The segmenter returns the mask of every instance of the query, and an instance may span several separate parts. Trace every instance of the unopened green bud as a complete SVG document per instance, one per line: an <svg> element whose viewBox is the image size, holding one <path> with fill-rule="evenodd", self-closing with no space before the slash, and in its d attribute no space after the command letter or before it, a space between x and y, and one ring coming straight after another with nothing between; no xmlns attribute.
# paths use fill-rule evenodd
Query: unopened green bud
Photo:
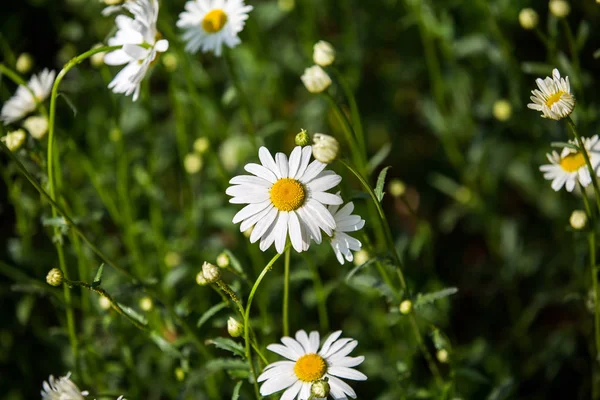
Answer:
<svg viewBox="0 0 600 400"><path fill-rule="evenodd" d="M195 152L202 154L206 152L209 148L210 146L210 142L208 138L204 137L200 137L194 141L193 147Z"/></svg>
<svg viewBox="0 0 600 400"><path fill-rule="evenodd" d="M401 197L406 191L406 186L401 180L397 179L392 179L388 185L388 192L394 197Z"/></svg>
<svg viewBox="0 0 600 400"><path fill-rule="evenodd" d="M244 328L243 324L238 321L234 318L230 317L227 322L227 329L230 336L236 338L234 337L239 337L243 334L244 330Z"/></svg>
<svg viewBox="0 0 600 400"><path fill-rule="evenodd" d="M225 268L229 266L230 265L230 261L229 256L225 253L223 252L218 255L216 260L217 266L219 266L221 268Z"/></svg>
<svg viewBox="0 0 600 400"><path fill-rule="evenodd" d="M448 363L449 361L449 354L447 350L445 349L439 349L436 355L439 362L444 363Z"/></svg>
<svg viewBox="0 0 600 400"><path fill-rule="evenodd" d="M46 281L49 285L54 286L60 286L63 282L64 280L64 276L61 270L57 268L52 268L48 273L46 277Z"/></svg>
<svg viewBox="0 0 600 400"><path fill-rule="evenodd" d="M326 379L328 378L326 378L322 380L318 380L312 383L311 388L311 395L315 398L326 398L329 396L330 392L330 385Z"/></svg>
<svg viewBox="0 0 600 400"><path fill-rule="evenodd" d="M198 285L202 286L206 286L208 283L205 277L204 276L202 271L200 271L196 276L196 281Z"/></svg>
<svg viewBox="0 0 600 400"><path fill-rule="evenodd" d="M409 314L412 310L413 305L411 301L409 300L406 300L402 301L399 307L400 312L405 315Z"/></svg>
<svg viewBox="0 0 600 400"><path fill-rule="evenodd" d="M17 57L16 66L15 64L16 69L20 74L24 74L28 73L31 69L33 65L33 60L32 56L28 53L21 53L18 58Z"/></svg>
<svg viewBox="0 0 600 400"><path fill-rule="evenodd" d="M300 130L302 131L295 136L295 141L296 145L301 146L307 146L310 142L310 137L307 132L306 130L302 129Z"/></svg>
<svg viewBox="0 0 600 400"><path fill-rule="evenodd" d="M147 296L140 299L139 303L140 307L143 311L150 311L153 307L153 302L151 298Z"/></svg>
<svg viewBox="0 0 600 400"><path fill-rule="evenodd" d="M177 367L174 372L177 381L182 382L185 378L185 372L183 368L179 367Z"/></svg>

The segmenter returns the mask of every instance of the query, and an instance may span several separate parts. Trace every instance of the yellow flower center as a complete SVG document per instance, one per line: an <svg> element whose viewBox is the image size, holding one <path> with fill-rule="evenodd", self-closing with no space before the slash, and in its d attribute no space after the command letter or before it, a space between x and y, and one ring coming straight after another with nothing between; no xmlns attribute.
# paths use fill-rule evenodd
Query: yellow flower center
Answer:
<svg viewBox="0 0 600 400"><path fill-rule="evenodd" d="M305 190L302 184L297 180L289 178L282 178L273 184L270 190L270 198L273 205L280 211L293 211L299 208L303 205L305 198Z"/></svg>
<svg viewBox="0 0 600 400"><path fill-rule="evenodd" d="M220 31L224 26L227 22L228 18L224 11L220 9L214 9L207 13L204 18L202 22L202 26L205 31L209 33L215 33Z"/></svg>
<svg viewBox="0 0 600 400"><path fill-rule="evenodd" d="M553 104L554 104L560 100L563 94L565 94L566 93L562 91L558 91L550 96L548 98L546 101L546 107L547 105L550 109L551 108Z"/></svg>
<svg viewBox="0 0 600 400"><path fill-rule="evenodd" d="M568 172L575 172L586 164L584 156L580 151L576 153L572 153L564 157L560 161L560 165L562 169Z"/></svg>
<svg viewBox="0 0 600 400"><path fill-rule="evenodd" d="M323 377L327 370L327 365L324 359L320 356L314 353L304 355L297 360L294 367L294 371L296 375L301 381L306 382L313 382Z"/></svg>

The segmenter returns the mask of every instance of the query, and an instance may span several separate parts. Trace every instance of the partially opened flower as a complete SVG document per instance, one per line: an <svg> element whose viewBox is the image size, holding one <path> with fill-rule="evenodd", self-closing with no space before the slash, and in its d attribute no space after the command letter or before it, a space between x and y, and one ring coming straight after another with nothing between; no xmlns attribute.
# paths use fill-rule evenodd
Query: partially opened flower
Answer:
<svg viewBox="0 0 600 400"><path fill-rule="evenodd" d="M48 380L43 382L43 387L41 394L43 400L82 400L88 395L88 391L81 391L70 378L70 372L65 376L56 379L51 374Z"/></svg>
<svg viewBox="0 0 600 400"><path fill-rule="evenodd" d="M236 47L241 41L238 35L243 29L249 13L254 7L245 4L244 0L190 0L185 5L185 11L180 14L176 25L184 30L183 38L186 42L185 50L194 54L200 49L204 52L212 51L220 57L224 45L230 48Z"/></svg>
<svg viewBox="0 0 600 400"><path fill-rule="evenodd" d="M336 226L334 218L324 205L339 205L343 200L337 195L326 192L341 182L341 177L332 171L324 170L327 165L316 160L309 164L312 151L311 146L296 146L288 159L284 153L276 153L275 160L264 146L259 149L259 157L261 164L250 163L244 169L254 175L239 175L229 180L232 185L226 190L227 194L234 197L229 201L234 204L248 204L234 216L233 223L241 222L240 232L254 227L249 239L253 243L260 239L260 250L265 251L274 243L278 253L283 252L288 234L295 250L299 252L308 250L311 238L320 244L322 239L321 230L331 237Z"/></svg>
<svg viewBox="0 0 600 400"><path fill-rule="evenodd" d="M303 329L295 334L295 340L290 337L284 337L280 340L283 344L271 344L266 348L288 359L269 364L258 378L258 382L264 382L260 389L261 395L265 396L286 389L281 398L287 400L307 400L311 394L311 387L313 383L326 379L329 386L329 395L334 399L356 398L356 392L340 378L355 380L367 380L366 375L352 368L364 362L364 356L348 357L349 353L357 346L358 341L348 338L338 339L342 332L338 331L331 334L319 349L320 340L319 333L314 331L308 335Z"/></svg>
<svg viewBox="0 0 600 400"><path fill-rule="evenodd" d="M543 81L540 77L536 81L538 88L532 91L533 96L529 98L534 102L527 105L528 108L542 112L542 117L557 120L567 117L572 113L575 105L575 98L570 91L569 77L561 78L559 70L555 69L552 72L552 77L546 77Z"/></svg>
<svg viewBox="0 0 600 400"><path fill-rule="evenodd" d="M158 16L159 6L157 0L129 0L121 7L130 12L134 18L124 15L118 15L115 20L118 29L114 36L108 40L109 46L123 45L122 49L116 50L105 55L104 62L109 65L126 65L107 86L115 93L123 93L127 96L133 94L133 101L136 101L139 96L141 82L144 78L149 68L159 53L165 52L168 48L169 44L167 40L161 38L161 34L157 31L156 24Z"/></svg>
<svg viewBox="0 0 600 400"><path fill-rule="evenodd" d="M552 188L556 191L560 190L563 186L570 192L575 188L577 181L584 187L588 186L593 181L590 174L582 151L569 148L564 148L560 154L555 151L546 155L551 164L542 165L540 169L544 174L544 178L548 180L552 180ZM591 164L597 176L600 163L600 141L597 134L591 138L582 138L585 149L590 159ZM569 142L575 144L574 140Z"/></svg>
<svg viewBox="0 0 600 400"><path fill-rule="evenodd" d="M31 77L26 87L22 85L18 87L16 93L4 104L0 113L0 119L6 124L12 123L21 119L31 112L35 110L38 104L46 99L50 93L56 76L55 71L45 69L39 74Z"/></svg>
<svg viewBox="0 0 600 400"><path fill-rule="evenodd" d="M336 223L336 227L330 240L330 243L340 264L344 264L344 257L348 262L353 262L353 255L352 251L359 251L362 245L360 241L348 235L346 232L356 232L364 227L365 221L359 215L352 215L354 208L354 204L350 202L341 208L337 205L329 206L328 209L334 217Z"/></svg>

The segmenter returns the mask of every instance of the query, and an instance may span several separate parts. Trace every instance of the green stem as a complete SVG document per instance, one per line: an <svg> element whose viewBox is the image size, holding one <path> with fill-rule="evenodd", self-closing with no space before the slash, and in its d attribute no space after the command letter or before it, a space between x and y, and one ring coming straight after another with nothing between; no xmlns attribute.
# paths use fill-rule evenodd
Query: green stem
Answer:
<svg viewBox="0 0 600 400"><path fill-rule="evenodd" d="M326 303L326 296L322 281L319 274L317 266L313 263L309 256L305 258L311 270L313 277L313 283L316 296L317 300L317 306L319 318L319 323L321 331L325 332L329 331L328 313Z"/></svg>
<svg viewBox="0 0 600 400"><path fill-rule="evenodd" d="M289 288L290 270L290 266L291 248L288 246L285 252L284 265L284 276L283 299L283 305L282 310L283 318L283 336L289 336Z"/></svg>
<svg viewBox="0 0 600 400"><path fill-rule="evenodd" d="M256 145L256 141L257 139L249 101L242 87L241 82L237 73L229 50L224 51L224 59L237 95L239 97L242 107L242 112L246 121L248 131L247 134L253 144Z"/></svg>
<svg viewBox="0 0 600 400"><path fill-rule="evenodd" d="M265 276L272 268L274 264L282 254L277 253L263 269L254 284L248 298L244 316L245 351L247 360L248 360L253 378L256 398L260 400L261 398L259 391L256 372L253 364L250 346L250 312L253 299L260 284ZM289 249L290 245L288 242L285 251Z"/></svg>
<svg viewBox="0 0 600 400"><path fill-rule="evenodd" d="M566 119L568 125L577 141L580 150L583 155L589 172L595 194L595 198L597 207L600 213L600 189L596 178L596 174L590 160L588 153L573 121L569 115Z"/></svg>
<svg viewBox="0 0 600 400"><path fill-rule="evenodd" d="M404 275L402 271L403 265L397 252L390 228L381 205L374 191L365 179L351 166L343 160L339 160L348 170L356 176L367 191L375 204L380 218L380 222L384 229L388 247L394 258L396 265L396 269L404 295L408 291L408 287ZM427 362L429 369L439 385L443 384L440 372L426 346L419 329L413 312L409 316L412 329L421 350ZM390 280L381 265L379 269L384 279ZM388 283L393 290L394 287Z"/></svg>
<svg viewBox="0 0 600 400"><path fill-rule="evenodd" d="M337 80L345 94L345 96L350 106L351 113L354 126L354 131L356 134L356 140L362 153L362 159L367 159L366 143L364 135L364 132L356 99L352 91L343 76L336 68L332 68Z"/></svg>
<svg viewBox="0 0 600 400"><path fill-rule="evenodd" d="M104 289L100 287L96 287L87 283L83 281L71 281L65 278L65 283L64 287L69 291L69 286L76 286L84 288L105 297L110 303L111 307L121 315L127 319L135 326L139 329L144 331L150 334L150 331L147 326L141 323L132 317L126 312L120 306Z"/></svg>

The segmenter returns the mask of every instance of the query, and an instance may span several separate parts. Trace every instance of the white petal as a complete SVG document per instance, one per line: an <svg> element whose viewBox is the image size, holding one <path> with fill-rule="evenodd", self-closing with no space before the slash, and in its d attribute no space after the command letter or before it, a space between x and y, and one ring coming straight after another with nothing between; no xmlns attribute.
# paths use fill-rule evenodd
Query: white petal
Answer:
<svg viewBox="0 0 600 400"><path fill-rule="evenodd" d="M279 344L271 344L267 346L267 349L288 359L294 361L296 361L303 353L295 351L293 349L283 345Z"/></svg>

